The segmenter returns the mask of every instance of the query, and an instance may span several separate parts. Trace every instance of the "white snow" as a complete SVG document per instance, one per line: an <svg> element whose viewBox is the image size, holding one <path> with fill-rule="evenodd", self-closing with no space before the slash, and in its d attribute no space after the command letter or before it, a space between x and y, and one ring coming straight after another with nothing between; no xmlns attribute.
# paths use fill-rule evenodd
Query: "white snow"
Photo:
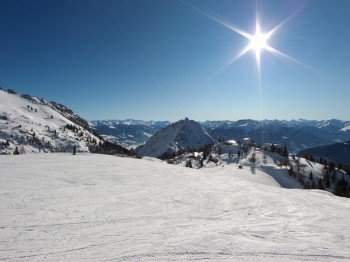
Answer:
<svg viewBox="0 0 350 262"><path fill-rule="evenodd" d="M350 260L350 199L341 198L323 191L282 188L276 180L261 169L254 173L248 165L239 170L235 164L195 170L167 164L163 162L98 155L41 154L37 155L0 156L0 260L41 261L45 260L56 261L165 261L203 260L226 261L315 261ZM273 163L274 158L267 158L267 166Z"/></svg>
<svg viewBox="0 0 350 262"><path fill-rule="evenodd" d="M350 124L341 129L341 131L350 131Z"/></svg>
<svg viewBox="0 0 350 262"><path fill-rule="evenodd" d="M234 140L227 140L229 141L225 141L228 143L234 145L235 145L238 143Z"/></svg>

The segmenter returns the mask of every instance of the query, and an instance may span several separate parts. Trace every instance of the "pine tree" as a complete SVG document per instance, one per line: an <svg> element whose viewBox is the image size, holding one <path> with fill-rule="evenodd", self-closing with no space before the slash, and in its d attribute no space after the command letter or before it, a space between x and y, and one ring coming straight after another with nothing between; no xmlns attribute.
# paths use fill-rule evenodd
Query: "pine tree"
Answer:
<svg viewBox="0 0 350 262"><path fill-rule="evenodd" d="M309 180L312 181L313 181L313 173L311 171L309 175Z"/></svg>
<svg viewBox="0 0 350 262"><path fill-rule="evenodd" d="M186 167L191 168L192 168L192 160L191 162L190 158L186 164Z"/></svg>
<svg viewBox="0 0 350 262"><path fill-rule="evenodd" d="M329 168L330 170L334 170L335 169L335 165L334 162L330 162L329 164Z"/></svg>
<svg viewBox="0 0 350 262"><path fill-rule="evenodd" d="M293 171L292 167L290 167L288 173L291 177L292 176L294 172Z"/></svg>
<svg viewBox="0 0 350 262"><path fill-rule="evenodd" d="M323 164L323 160L322 155L319 160L319 163L322 164Z"/></svg>
<svg viewBox="0 0 350 262"><path fill-rule="evenodd" d="M325 190L322 179L320 177L317 184L317 189L321 190Z"/></svg>
<svg viewBox="0 0 350 262"><path fill-rule="evenodd" d="M18 147L16 147L14 153L12 154L17 155L21 154L20 153L18 149Z"/></svg>
<svg viewBox="0 0 350 262"><path fill-rule="evenodd" d="M251 159L250 158L251 163L255 163L256 161L256 155L257 154L253 153Z"/></svg>
<svg viewBox="0 0 350 262"><path fill-rule="evenodd" d="M328 174L325 178L325 184L326 188L330 188L331 184L331 182Z"/></svg>
<svg viewBox="0 0 350 262"><path fill-rule="evenodd" d="M334 194L340 196L345 197L349 197L349 193L347 189L348 188L348 184L344 178L343 176L342 179L338 180L335 185L334 192Z"/></svg>
<svg viewBox="0 0 350 262"><path fill-rule="evenodd" d="M275 152L276 148L274 144L272 144L270 150L272 151L270 152Z"/></svg>
<svg viewBox="0 0 350 262"><path fill-rule="evenodd" d="M284 146L282 154L283 157L288 157L289 153L286 146Z"/></svg>
<svg viewBox="0 0 350 262"><path fill-rule="evenodd" d="M218 155L221 155L222 151L220 146L219 148L218 153Z"/></svg>
<svg viewBox="0 0 350 262"><path fill-rule="evenodd" d="M338 163L338 169L341 170L343 169L343 165L340 163Z"/></svg>

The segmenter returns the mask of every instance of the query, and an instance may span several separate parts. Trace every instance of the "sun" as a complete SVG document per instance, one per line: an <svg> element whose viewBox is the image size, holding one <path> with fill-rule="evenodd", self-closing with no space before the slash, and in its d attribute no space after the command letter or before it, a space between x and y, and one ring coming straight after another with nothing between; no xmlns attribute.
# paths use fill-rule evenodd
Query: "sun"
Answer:
<svg viewBox="0 0 350 262"><path fill-rule="evenodd" d="M254 51L256 56L257 62L260 63L260 59L261 51L264 49L269 49L269 46L267 42L269 35L268 33L263 33L262 34L259 23L256 26L256 31L254 35L251 35L247 38L249 38L250 42L248 46L248 49Z"/></svg>

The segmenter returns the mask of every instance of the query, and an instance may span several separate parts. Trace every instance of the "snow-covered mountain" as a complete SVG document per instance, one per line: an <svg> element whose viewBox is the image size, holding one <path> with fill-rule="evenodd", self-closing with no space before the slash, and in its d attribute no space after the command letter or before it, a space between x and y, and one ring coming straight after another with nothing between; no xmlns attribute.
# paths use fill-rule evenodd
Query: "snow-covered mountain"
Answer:
<svg viewBox="0 0 350 262"><path fill-rule="evenodd" d="M201 124L195 121L187 119L181 120L165 127L156 132L153 136L149 138L145 145L140 146L136 148L136 152L141 155L146 156L159 157L165 154L172 155L177 153L182 150L186 149L199 148L205 146L206 144L213 143L214 139L205 131Z"/></svg>
<svg viewBox="0 0 350 262"><path fill-rule="evenodd" d="M139 120L127 119L125 120L106 120L90 121L89 124L92 130L93 130L110 141L114 143L119 144L127 148L135 148L140 145L144 144L155 132L171 123L167 121L145 121Z"/></svg>
<svg viewBox="0 0 350 262"><path fill-rule="evenodd" d="M106 142L105 139L96 134L91 131L87 122L68 108L60 104L48 100L27 95L21 95L10 89L6 91L0 89L0 154L27 153L52 152L72 152L74 147L79 152L122 153L129 154L128 150L119 146Z"/></svg>

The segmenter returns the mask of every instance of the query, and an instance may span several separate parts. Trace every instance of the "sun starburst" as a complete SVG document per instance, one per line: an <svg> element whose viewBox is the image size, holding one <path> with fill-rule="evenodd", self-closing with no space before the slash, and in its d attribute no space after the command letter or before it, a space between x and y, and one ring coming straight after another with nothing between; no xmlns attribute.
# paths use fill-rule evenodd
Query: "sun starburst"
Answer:
<svg viewBox="0 0 350 262"><path fill-rule="evenodd" d="M270 35L262 32L261 31L259 23L257 23L256 26L256 31L254 35L249 35L248 40L249 38L250 42L248 46L248 50L251 50L255 52L256 59L258 66L260 63L261 51L265 49L266 50L270 49L269 48L267 41L268 41Z"/></svg>
<svg viewBox="0 0 350 262"><path fill-rule="evenodd" d="M250 51L255 52L255 58L259 73L260 73L261 59L261 55L264 50L282 59L285 59L303 66L316 72L316 70L292 57L280 51L268 44L268 40L272 38L278 30L302 10L304 7L303 5L271 30L266 32L262 31L258 13L257 11L256 16L256 25L254 33L249 33L241 29L232 23L221 17L212 15L190 4L184 0L180 0L180 1L194 9L210 19L223 26L231 30L249 40L248 45L241 50L237 55L233 57L219 70L214 74L216 74L230 66L234 62L243 56Z"/></svg>
<svg viewBox="0 0 350 262"><path fill-rule="evenodd" d="M251 51L255 53L256 62L260 72L261 56L262 51L267 51L273 54L297 63L303 65L305 65L295 59L294 59L272 47L268 43L268 41L273 35L281 25L285 23L285 20L279 25L268 32L262 32L260 23L257 18L255 32L254 34L250 34L241 30L236 30L232 27L230 28L234 31L245 37L245 38L249 40L249 43L237 56L230 60L230 61L225 67L229 66L231 64L239 58L246 54L247 52Z"/></svg>

